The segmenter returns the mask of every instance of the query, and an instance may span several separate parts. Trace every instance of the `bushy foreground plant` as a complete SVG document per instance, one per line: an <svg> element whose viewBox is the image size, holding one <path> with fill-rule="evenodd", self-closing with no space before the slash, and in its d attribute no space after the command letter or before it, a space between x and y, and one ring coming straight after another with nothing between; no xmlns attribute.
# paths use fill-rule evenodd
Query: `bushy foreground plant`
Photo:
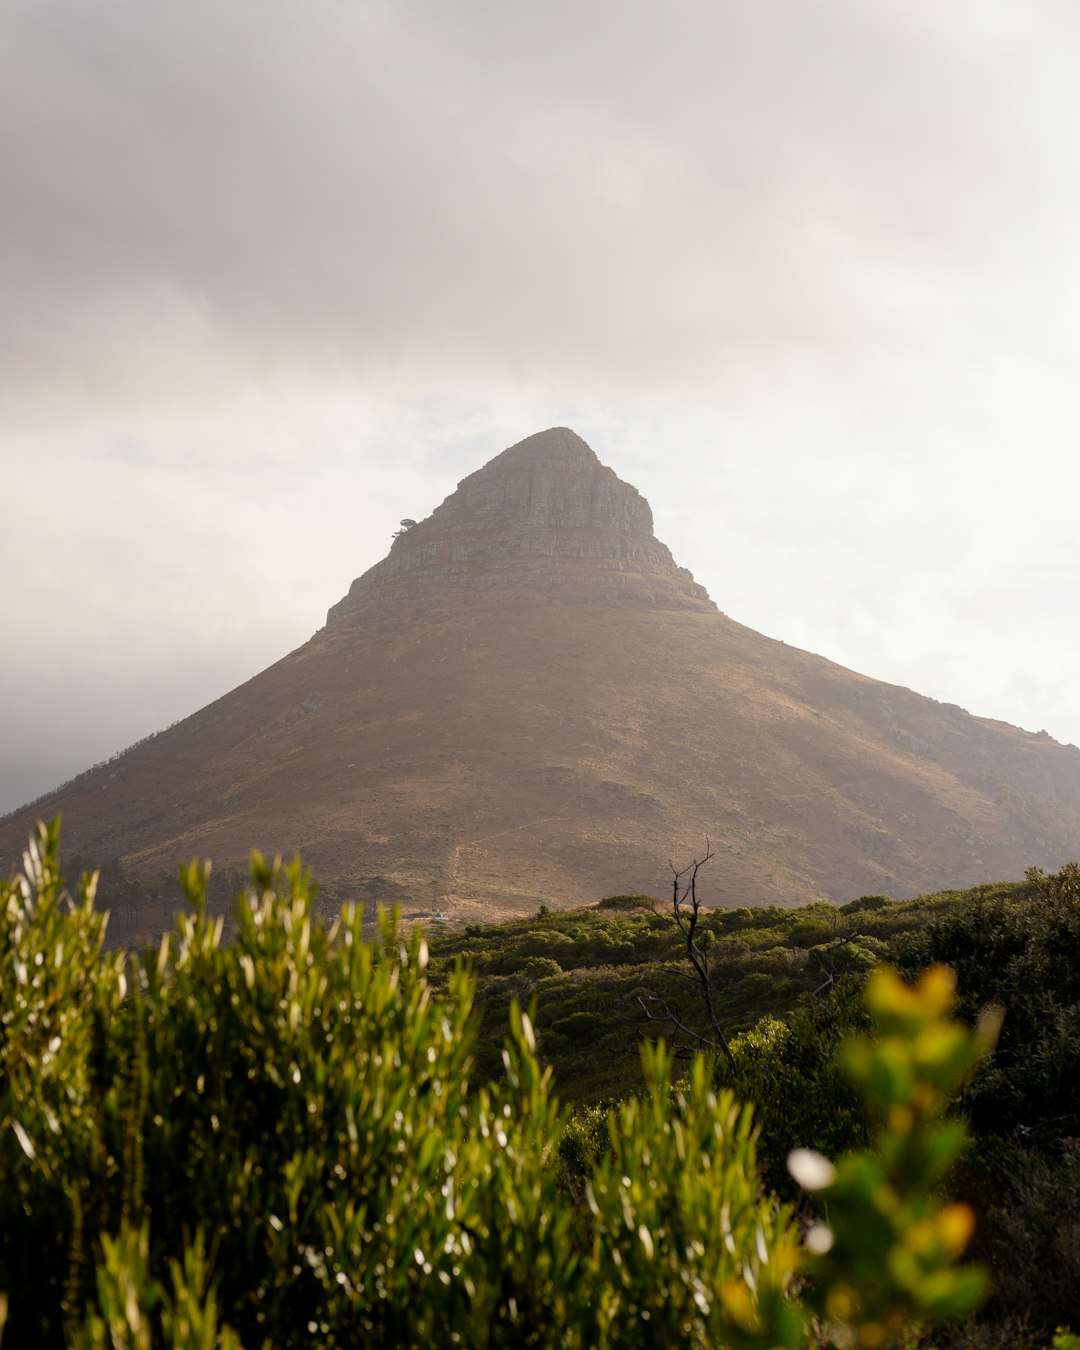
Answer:
<svg viewBox="0 0 1080 1350"><path fill-rule="evenodd" d="M7 1295L9 1344L220 1349L262 1346L689 1346L794 1347L805 1343L806 1315L794 1288L803 1260L790 1215L759 1191L751 1117L728 1090L715 1091L703 1061L676 1087L663 1049L645 1055L645 1091L607 1115L609 1147L585 1174L579 1197L563 1183L557 1157L566 1123L537 1059L530 1018L514 1009L500 1087L470 1088L472 980L459 966L437 998L427 981L425 941L386 921L375 944L362 940L359 914L348 908L328 931L312 920L310 881L298 865L269 867L256 857L229 947L204 906L207 869L188 868L183 880L192 908L157 950L138 959L100 955L103 927L88 878L70 902L60 887L55 829L40 832L20 877L0 885L0 1290ZM817 1271L814 1297L842 1333L877 1318L876 1287L853 1259ZM927 1009L908 1088L917 1118L938 1062L924 1045L972 1045L937 1003ZM933 1217L930 1170L907 1177L906 1208L881 1249L890 1272ZM955 1277L950 1270L959 1244L952 1229L932 1262L921 1265L893 1319L959 1310L919 1283ZM877 1174L840 1164L849 1190L829 1197L837 1254L855 1237L843 1214L878 1213ZM891 1111L877 1142L880 1158L888 1160L910 1135L892 1080L880 1066L862 1076ZM848 1290L844 1316L827 1300L835 1287Z"/></svg>
<svg viewBox="0 0 1080 1350"><path fill-rule="evenodd" d="M472 981L459 967L438 999L425 979L426 947L418 932L406 940L388 919L377 943L363 941L359 913L349 908L329 931L312 921L310 882L297 863L284 869L255 860L229 947L203 905L207 869L189 868L183 880L192 908L157 950L138 959L100 955L103 927L88 880L72 903L61 892L55 828L32 844L24 875L0 889L0 1054L0 1288L9 1298L8 1337L13 1345L216 1344L226 1323L245 1345L650 1345L662 1334L686 1344L765 1344L739 1304L744 1330L729 1328L734 1285L783 1301L797 1251L788 1218L758 1194L749 1120L728 1095L717 1099L702 1077L673 1097L664 1056L650 1059L647 1096L612 1118L618 1160L596 1170L588 1206L578 1210L561 1186L555 1160L564 1121L537 1060L529 1018L514 1012L502 1086L470 1090ZM214 1316L181 1334L213 1294ZM671 1172L681 1158L694 1175L681 1186Z"/></svg>

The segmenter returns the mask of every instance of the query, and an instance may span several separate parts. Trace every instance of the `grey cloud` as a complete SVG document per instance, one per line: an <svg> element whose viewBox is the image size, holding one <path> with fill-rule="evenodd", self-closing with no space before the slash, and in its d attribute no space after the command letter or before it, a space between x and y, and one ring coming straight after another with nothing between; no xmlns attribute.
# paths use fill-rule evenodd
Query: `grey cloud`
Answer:
<svg viewBox="0 0 1080 1350"><path fill-rule="evenodd" d="M1026 86L998 80L1007 52L991 43L968 51L902 9L845 3L559 3L542 6L247 3L151 7L111 0L91 6L47 0L6 10L0 72L0 281L11 300L0 317L0 365L19 387L63 377L103 387L168 386L174 358L180 387L224 369L261 372L283 362L356 369L393 368L515 377L527 372L618 383L698 377L736 344L851 340L872 309L843 277L848 252L889 259L933 250L992 261L1026 230L1023 205L1039 175L1020 103ZM129 361L140 331L161 358Z"/></svg>

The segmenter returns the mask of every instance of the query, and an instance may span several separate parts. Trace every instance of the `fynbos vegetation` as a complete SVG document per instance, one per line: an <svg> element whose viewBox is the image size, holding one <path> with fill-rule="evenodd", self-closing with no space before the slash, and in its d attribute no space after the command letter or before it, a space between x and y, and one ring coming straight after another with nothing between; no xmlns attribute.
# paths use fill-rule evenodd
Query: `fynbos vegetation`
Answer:
<svg viewBox="0 0 1080 1350"><path fill-rule="evenodd" d="M867 1034L838 1033L854 1116L866 1122L865 1146L830 1160L811 1151L792 1155L794 1209L760 1187L755 1117L721 1078L781 1044L776 1065L806 1032L767 1028L749 1053L734 1038L735 1069L696 1055L682 1074L663 1046L645 1046L640 1088L611 1109L594 1110L599 1130L559 1106L537 1050L533 1019L512 1002L497 1074L476 1065L475 975L460 961L436 970L423 937L384 919L377 940L365 941L357 911L347 907L329 928L313 918L311 882L298 863L284 868L255 859L229 945L204 901L208 869L192 866L183 877L190 909L153 952L103 954L104 919L87 876L70 898L60 881L55 829L39 833L20 876L0 885L0 1284L10 1345L101 1347L414 1346L901 1346L926 1325L971 1313L986 1281L961 1260L974 1215L939 1189L966 1136L954 1099L990 1046L991 1032L952 1020L950 977L937 967L913 986L883 972L844 1005Z"/></svg>

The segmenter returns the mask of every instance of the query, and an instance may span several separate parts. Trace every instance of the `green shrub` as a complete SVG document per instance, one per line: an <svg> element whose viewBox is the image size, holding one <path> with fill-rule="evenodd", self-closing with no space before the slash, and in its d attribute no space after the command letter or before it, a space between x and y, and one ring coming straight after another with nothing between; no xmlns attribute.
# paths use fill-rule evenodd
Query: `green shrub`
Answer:
<svg viewBox="0 0 1080 1350"><path fill-rule="evenodd" d="M740 1099L753 1104L760 1134L759 1159L766 1185L782 1195L794 1195L785 1160L792 1149L805 1146L831 1156L868 1144L868 1122L861 1096L839 1062L838 1051L843 1038L868 1027L860 982L849 980L838 985L828 997L811 1003L784 1020L767 1018L732 1040L733 1063L717 1060L717 1083L731 1088Z"/></svg>
<svg viewBox="0 0 1080 1350"><path fill-rule="evenodd" d="M659 902L653 897L642 894L620 894L601 899L596 906L601 910L629 911L645 909L655 913Z"/></svg>
<svg viewBox="0 0 1080 1350"><path fill-rule="evenodd" d="M0 885L0 1286L10 1345L91 1349L239 1350L240 1346L648 1347L674 1345L790 1350L805 1343L806 1316L794 1293L804 1261L789 1212L760 1190L752 1115L698 1057L677 1085L664 1047L644 1051L642 1092L612 1110L567 1119L537 1058L532 1020L512 1005L500 1083L473 1086L472 977L458 964L437 994L428 978L426 942L384 916L377 941L364 941L359 913L348 906L329 930L312 918L310 881L297 862L285 868L255 858L228 947L204 903L209 869L191 866L182 878L191 907L158 948L138 959L100 954L104 925L87 878L72 903L58 881L56 829L41 832L21 876ZM957 1136L921 1127L927 1081L971 1060L974 1042L916 990L884 1050L854 1047L848 1056L874 1107L889 1106L876 1153L841 1162L828 1218L842 1262L817 1267L814 1296L827 1317L869 1347L883 1293L865 1271L853 1216L881 1215L879 1170L904 1182L903 1208L890 1216L883 1251L890 1318L965 1310L979 1282L954 1266L959 1230L928 1192ZM934 1165L903 1167L917 1140ZM945 1224L929 1255L918 1244Z"/></svg>
<svg viewBox="0 0 1080 1350"><path fill-rule="evenodd" d="M584 1196L584 1187L591 1177L593 1169L611 1148L608 1120L610 1107L606 1104L576 1107L567 1119L559 1143L559 1157L565 1185L579 1198Z"/></svg>
<svg viewBox="0 0 1080 1350"><path fill-rule="evenodd" d="M880 910L891 906L894 902L890 896L882 894L870 894L858 898L839 907L839 912L846 915L863 914Z"/></svg>
<svg viewBox="0 0 1080 1350"><path fill-rule="evenodd" d="M1030 1143L1053 1145L1062 1139L1080 1136L1080 1110L1074 1084L1080 1079L1080 966L1075 955L1080 946L1080 868L1071 863L1056 874L1028 873L1033 892L1025 898L993 896L947 911L899 939L896 946L900 966L911 973L933 962L944 962L956 970L962 1015L972 1024L986 1003L995 1002L1006 1010L1001 1038L990 1066L971 1087L964 1101L977 1131L1008 1136L1018 1135Z"/></svg>
<svg viewBox="0 0 1080 1350"><path fill-rule="evenodd" d="M124 1064L114 1032L128 1018L123 956L101 956L106 919L94 909L95 878L86 878L74 903L60 888L56 826L30 842L21 876L0 885L0 1291L10 1296L8 1336L18 1345L61 1343L64 1318L79 1305L93 1275L87 1252L99 1230L116 1226L121 1208L138 1204L140 1087Z"/></svg>
<svg viewBox="0 0 1080 1350"><path fill-rule="evenodd" d="M529 983L536 983L543 979L555 977L562 974L562 968L554 958L543 956L533 956L528 958L523 962L520 973Z"/></svg>
<svg viewBox="0 0 1080 1350"><path fill-rule="evenodd" d="M104 919L93 909L92 883L70 907L59 885L55 831L42 834L24 877L0 885L2 931L0 1147L0 1288L9 1299L7 1337L14 1346L184 1344L168 1329L201 1308L204 1345L233 1332L246 1345L650 1346L658 1326L675 1328L685 1344L729 1341L730 1310L717 1282L745 1280L783 1303L795 1248L784 1218L758 1192L749 1119L699 1080L683 1099L673 1099L663 1056L650 1058L645 1098L610 1118L611 1160L590 1176L590 1209L579 1213L566 1191L557 1158L565 1122L536 1057L531 1021L514 1008L501 1085L472 1089L471 980L459 966L438 998L426 977L427 949L419 932L407 939L386 919L377 943L363 941L359 912L349 908L329 931L311 917L311 884L298 865L269 867L256 857L229 947L204 904L207 869L187 868L183 882L192 907L160 947L137 961L99 955ZM694 1184L674 1185L669 1170L681 1156L696 1168Z"/></svg>
<svg viewBox="0 0 1080 1350"><path fill-rule="evenodd" d="M593 1043L607 1032L606 1020L598 1013L583 1011L571 1014L556 1021L551 1024L550 1031L575 1044L586 1045Z"/></svg>
<svg viewBox="0 0 1080 1350"><path fill-rule="evenodd" d="M1080 1326L1080 1143L1073 1141L1056 1157L1015 1151L1009 1185L1001 1203L988 1216L983 1245L994 1273L994 1290L986 1314L1001 1319L1023 1316L1044 1338L1064 1323Z"/></svg>

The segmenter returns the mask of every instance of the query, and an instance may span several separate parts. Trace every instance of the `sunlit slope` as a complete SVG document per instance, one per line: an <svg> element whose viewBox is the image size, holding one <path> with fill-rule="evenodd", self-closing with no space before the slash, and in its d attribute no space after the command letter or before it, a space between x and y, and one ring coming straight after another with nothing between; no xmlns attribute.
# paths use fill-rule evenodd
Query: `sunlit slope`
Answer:
<svg viewBox="0 0 1080 1350"><path fill-rule="evenodd" d="M407 910L487 918L547 903L585 902L618 891L665 891L669 859L682 863L710 840L718 853L709 895L725 903L796 903L884 890L898 896L1021 874L1032 863L1053 868L1080 854L1080 751L858 675L733 623L654 536L649 505L564 427L512 446L469 477L427 519L401 533L385 559L356 580L312 641L209 707L0 825L0 858L15 861L36 816L63 811L65 853L117 858L150 881L197 854L222 865L241 863L253 845L268 853L301 851L333 894L402 902Z"/></svg>
<svg viewBox="0 0 1080 1350"><path fill-rule="evenodd" d="M301 850L321 878L359 893L490 914L547 901L583 901L609 892L664 889L668 859L684 860L709 837L720 851L710 893L729 903L793 902L882 890L898 895L1019 873L1034 862L1053 866L1080 851L1080 752L865 678L748 631L715 612L589 607L532 600L513 607L460 601L407 626L388 615L339 634L326 632L223 699L58 795L48 808L64 811L67 849L102 857L115 855L155 876L195 853L238 862L256 844L268 852ZM5 825L5 840L20 841L26 819Z"/></svg>

